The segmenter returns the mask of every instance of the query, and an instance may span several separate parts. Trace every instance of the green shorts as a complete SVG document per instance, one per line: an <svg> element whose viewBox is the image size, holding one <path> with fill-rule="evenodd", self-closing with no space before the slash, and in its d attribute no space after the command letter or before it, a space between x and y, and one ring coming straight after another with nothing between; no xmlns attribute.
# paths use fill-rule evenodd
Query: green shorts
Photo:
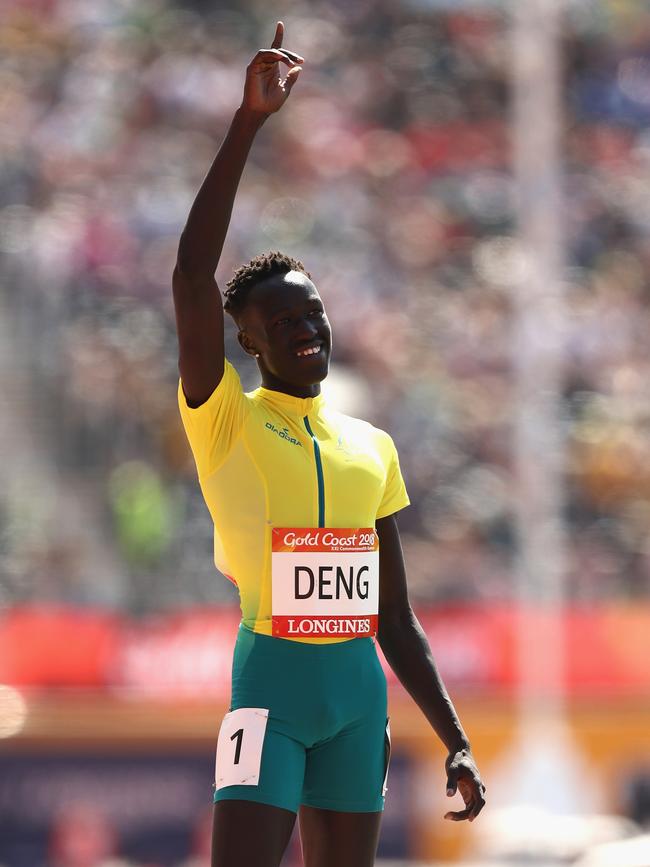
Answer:
<svg viewBox="0 0 650 867"><path fill-rule="evenodd" d="M234 652L231 708L221 727L217 752L214 801L240 799L273 805L297 812L300 805L347 812L373 812L383 810L390 749L387 709L386 681L372 638L357 638L334 644L311 644L258 634L240 624Z"/></svg>

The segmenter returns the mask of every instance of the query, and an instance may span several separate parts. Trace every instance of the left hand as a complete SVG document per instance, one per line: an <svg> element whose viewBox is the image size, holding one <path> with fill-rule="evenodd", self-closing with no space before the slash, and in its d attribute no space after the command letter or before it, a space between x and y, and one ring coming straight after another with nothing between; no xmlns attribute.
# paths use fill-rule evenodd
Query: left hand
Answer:
<svg viewBox="0 0 650 867"><path fill-rule="evenodd" d="M467 748L448 755L445 764L447 772L447 794L450 798L459 790L465 804L465 809L460 811L448 811L443 818L455 821L461 821L467 819L472 822L482 809L485 804L484 795L487 790L481 780L479 772L471 752Z"/></svg>

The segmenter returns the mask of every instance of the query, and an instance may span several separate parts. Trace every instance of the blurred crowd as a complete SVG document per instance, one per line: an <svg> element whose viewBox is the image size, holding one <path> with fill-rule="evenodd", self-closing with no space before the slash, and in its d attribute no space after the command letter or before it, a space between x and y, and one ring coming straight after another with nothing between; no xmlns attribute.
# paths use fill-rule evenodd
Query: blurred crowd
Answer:
<svg viewBox="0 0 650 867"><path fill-rule="evenodd" d="M235 267L263 250L279 249L304 261L324 299L335 331L332 389L349 410L388 430L396 441L412 505L399 516L414 601L508 600L513 594L513 307L508 253L516 232L510 120L511 37L502 5L380 0L264 3L255 0L173 3L169 0L4 0L0 13L0 309L12 348L3 379L21 383L19 402L5 402L16 423L0 437L4 467L0 489L0 605L35 598L146 611L159 607L234 599L211 563L211 526L178 417L176 402L177 364L170 282L178 238L195 193L240 101L246 65L256 50L271 41L276 17L285 20L285 45L307 58L301 77L285 107L261 129L245 171L217 278L222 287ZM575 2L563 22L563 160L566 324L561 420L567 441L565 508L568 547L567 595L576 602L647 597L650 590L650 360L647 270L650 259L650 12L642 2ZM12 477L10 448L26 429L51 474L31 480ZM241 352L229 325L227 347L248 389L257 386L256 369ZM59 519L73 499L86 519L62 535ZM95 568L102 557L111 562L100 582Z"/></svg>

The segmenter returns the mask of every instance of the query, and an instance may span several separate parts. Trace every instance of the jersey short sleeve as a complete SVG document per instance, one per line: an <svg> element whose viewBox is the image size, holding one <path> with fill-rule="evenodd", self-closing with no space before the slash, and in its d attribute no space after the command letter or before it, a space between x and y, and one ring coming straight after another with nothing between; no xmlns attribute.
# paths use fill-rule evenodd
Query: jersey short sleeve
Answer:
<svg viewBox="0 0 650 867"><path fill-rule="evenodd" d="M207 401L196 408L189 407L180 380L178 387L178 399L181 416L186 434L196 463L199 479L202 479L216 471L226 458L231 448L241 431L248 411L248 402L244 394L239 376L231 363L225 360L223 377Z"/></svg>
<svg viewBox="0 0 650 867"><path fill-rule="evenodd" d="M401 473L397 451L392 439L388 434L384 434L384 441L383 446L387 468L386 473L386 482L383 496L378 508L376 518L379 519L392 514L410 504L404 481Z"/></svg>

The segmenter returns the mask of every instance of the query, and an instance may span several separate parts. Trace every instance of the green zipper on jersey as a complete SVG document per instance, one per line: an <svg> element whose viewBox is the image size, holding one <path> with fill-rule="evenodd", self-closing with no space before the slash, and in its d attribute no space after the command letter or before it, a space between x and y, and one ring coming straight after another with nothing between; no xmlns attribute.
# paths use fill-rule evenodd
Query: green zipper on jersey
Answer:
<svg viewBox="0 0 650 867"><path fill-rule="evenodd" d="M307 431L313 442L318 484L318 527L325 527L324 519L325 515L324 484L321 454L319 444L312 430L307 415L303 420Z"/></svg>

